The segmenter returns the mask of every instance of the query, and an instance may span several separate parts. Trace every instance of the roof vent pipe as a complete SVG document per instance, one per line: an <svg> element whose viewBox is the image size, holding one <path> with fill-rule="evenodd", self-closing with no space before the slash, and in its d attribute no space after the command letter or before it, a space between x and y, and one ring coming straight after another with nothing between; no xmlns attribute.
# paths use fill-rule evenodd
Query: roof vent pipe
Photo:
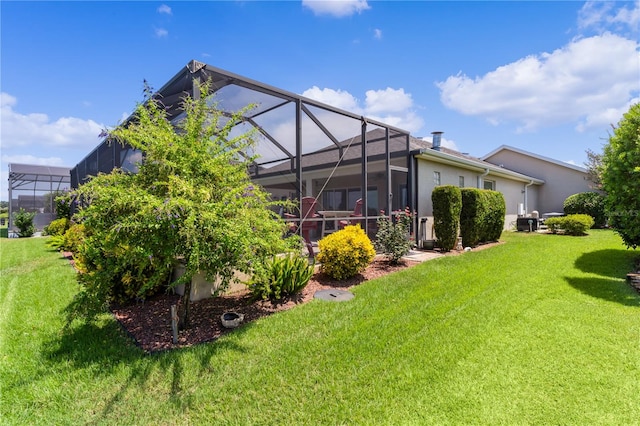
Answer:
<svg viewBox="0 0 640 426"><path fill-rule="evenodd" d="M441 143L441 137L443 133L444 132L439 131L435 131L431 133L432 135L432 149L439 151L440 151Z"/></svg>

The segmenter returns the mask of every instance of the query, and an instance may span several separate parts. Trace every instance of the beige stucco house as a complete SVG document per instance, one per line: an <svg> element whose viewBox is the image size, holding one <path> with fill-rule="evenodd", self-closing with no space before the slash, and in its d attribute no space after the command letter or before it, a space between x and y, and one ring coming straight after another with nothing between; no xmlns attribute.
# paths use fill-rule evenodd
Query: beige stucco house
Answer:
<svg viewBox="0 0 640 426"><path fill-rule="evenodd" d="M533 211L539 209L539 189L547 184L545 180L498 165L442 147L436 146L424 141L417 140L413 142L425 146L414 152L414 159L416 166L416 201L418 216L422 217L426 216L432 224L432 212L431 193L436 186L443 185L454 185L462 188L467 187L496 190L504 195L506 207L505 229L511 228L517 217L529 214Z"/></svg>
<svg viewBox="0 0 640 426"><path fill-rule="evenodd" d="M546 183L535 188L535 202L531 205L542 214L546 212L563 212L563 202L568 196L582 192L592 191L592 183L585 168L557 160L510 146L503 145L481 158L482 160L544 181Z"/></svg>

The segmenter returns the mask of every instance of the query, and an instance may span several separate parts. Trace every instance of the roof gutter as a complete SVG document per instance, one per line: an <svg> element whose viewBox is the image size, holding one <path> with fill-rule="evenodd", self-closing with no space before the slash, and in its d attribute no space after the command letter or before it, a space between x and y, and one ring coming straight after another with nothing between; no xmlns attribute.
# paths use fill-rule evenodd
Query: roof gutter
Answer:
<svg viewBox="0 0 640 426"><path fill-rule="evenodd" d="M484 172L480 175L477 178L477 188L481 188L485 187L483 185L484 177L488 175L490 171L489 168L486 168Z"/></svg>
<svg viewBox="0 0 640 426"><path fill-rule="evenodd" d="M534 181L532 180L527 184L525 185L524 192L524 208L525 214L528 214L529 213L528 208L528 187L534 184Z"/></svg>
<svg viewBox="0 0 640 426"><path fill-rule="evenodd" d="M538 179L507 169L490 164L479 160L475 161L468 159L451 155L445 152L422 148L417 150L411 151L410 154L416 157L435 162L456 167L460 167L478 173L482 173L484 177L488 174L487 171L493 175L508 178L522 182L529 182L533 180L534 184L541 185L545 183L545 180Z"/></svg>

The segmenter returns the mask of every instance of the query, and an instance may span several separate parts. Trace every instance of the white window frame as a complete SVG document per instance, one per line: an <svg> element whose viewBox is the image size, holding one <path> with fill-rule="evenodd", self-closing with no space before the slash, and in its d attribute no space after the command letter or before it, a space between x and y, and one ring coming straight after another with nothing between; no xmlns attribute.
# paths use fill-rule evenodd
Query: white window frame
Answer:
<svg viewBox="0 0 640 426"><path fill-rule="evenodd" d="M483 189L494 190L496 190L496 181L494 180L483 180ZM490 186L489 188L487 187L488 185L486 184L490 184L489 187Z"/></svg>

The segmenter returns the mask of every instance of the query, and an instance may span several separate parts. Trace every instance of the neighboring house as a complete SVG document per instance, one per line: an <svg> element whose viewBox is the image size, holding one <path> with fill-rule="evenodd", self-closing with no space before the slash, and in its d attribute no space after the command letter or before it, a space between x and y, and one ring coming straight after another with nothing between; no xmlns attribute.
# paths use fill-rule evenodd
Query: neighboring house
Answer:
<svg viewBox="0 0 640 426"><path fill-rule="evenodd" d="M56 218L55 207L55 197L70 188L70 169L65 167L20 164L10 163L8 176L9 214L9 230L16 230L13 221L13 214L23 209L36 214L33 221L37 230L41 230Z"/></svg>
<svg viewBox="0 0 640 426"><path fill-rule="evenodd" d="M568 196L582 192L593 191L592 185L587 169L517 148L504 145L482 157L484 161L537 178L547 183L538 188L536 208L541 214L552 212L563 212L563 203Z"/></svg>

